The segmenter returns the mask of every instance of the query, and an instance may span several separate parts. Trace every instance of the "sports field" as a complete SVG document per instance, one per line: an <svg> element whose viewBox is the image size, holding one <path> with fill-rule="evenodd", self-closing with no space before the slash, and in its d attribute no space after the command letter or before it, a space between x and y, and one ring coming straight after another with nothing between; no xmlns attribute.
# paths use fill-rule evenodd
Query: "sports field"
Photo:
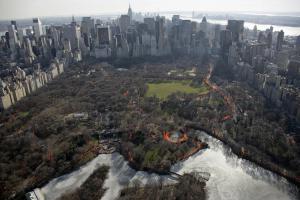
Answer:
<svg viewBox="0 0 300 200"><path fill-rule="evenodd" d="M194 87L190 86L191 81L172 81L174 82L158 83L149 83L147 84L148 88L146 95L148 97L155 96L162 100L164 100L171 94L177 92L181 92L189 94L194 93L204 94L208 92L208 88L205 86L198 87Z"/></svg>

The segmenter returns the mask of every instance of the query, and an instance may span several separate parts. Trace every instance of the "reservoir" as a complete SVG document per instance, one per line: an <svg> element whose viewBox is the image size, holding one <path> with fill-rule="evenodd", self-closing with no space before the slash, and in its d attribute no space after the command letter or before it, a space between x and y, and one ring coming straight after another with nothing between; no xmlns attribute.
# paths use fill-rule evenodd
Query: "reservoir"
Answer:
<svg viewBox="0 0 300 200"><path fill-rule="evenodd" d="M171 167L171 171L180 174L195 172L206 172L211 175L207 183L208 200L214 200L292 200L297 199L298 192L296 186L290 183L284 178L264 169L249 161L239 158L231 152L231 149L220 141L203 132L197 131L199 139L208 143L209 148L202 150L185 160L177 163ZM58 198L65 193L74 191L77 188L93 173L93 171L103 165L110 166L108 177L104 183L104 186L107 190L102 198L104 200L110 200L118 198L121 189L131 184L137 180L143 185L160 181L165 185L176 183L176 179L171 176L163 176L152 173L151 174L143 171L136 171L128 166L128 162L124 160L123 156L117 153L111 154L101 154L91 161L77 170L71 173L54 179L39 190L45 200L53 200Z"/></svg>

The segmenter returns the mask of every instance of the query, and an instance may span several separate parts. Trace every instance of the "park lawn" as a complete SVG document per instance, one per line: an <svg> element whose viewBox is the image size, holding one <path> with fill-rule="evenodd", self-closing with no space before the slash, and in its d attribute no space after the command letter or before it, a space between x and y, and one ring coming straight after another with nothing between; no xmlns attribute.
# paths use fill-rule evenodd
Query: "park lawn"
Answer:
<svg viewBox="0 0 300 200"><path fill-rule="evenodd" d="M147 84L148 88L146 95L146 97L151 97L155 96L162 100L165 100L169 95L173 93L180 92L188 94L193 94L191 93L198 94L204 94L208 92L208 88L205 86L198 87L194 87L190 86L190 82L192 81L172 81L174 82L158 83L149 83Z"/></svg>
<svg viewBox="0 0 300 200"><path fill-rule="evenodd" d="M20 112L19 115L23 118L27 117L29 114L29 112Z"/></svg>

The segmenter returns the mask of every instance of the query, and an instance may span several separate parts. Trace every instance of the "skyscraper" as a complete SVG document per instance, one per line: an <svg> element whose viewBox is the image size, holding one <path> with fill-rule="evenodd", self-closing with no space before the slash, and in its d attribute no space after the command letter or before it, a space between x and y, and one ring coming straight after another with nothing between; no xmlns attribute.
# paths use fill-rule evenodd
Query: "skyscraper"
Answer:
<svg viewBox="0 0 300 200"><path fill-rule="evenodd" d="M133 13L130 5L129 3L128 14L128 15L130 19L130 25L132 22L133 17L132 19L133 16Z"/></svg>
<svg viewBox="0 0 300 200"><path fill-rule="evenodd" d="M180 16L181 15L173 15L172 17L172 21L173 25L179 25L181 21Z"/></svg>
<svg viewBox="0 0 300 200"><path fill-rule="evenodd" d="M200 24L200 30L206 33L207 33L208 25L206 17L205 16L202 18L202 22Z"/></svg>
<svg viewBox="0 0 300 200"><path fill-rule="evenodd" d="M157 49L162 49L164 45L165 41L165 25L164 27L165 22L165 18L161 17L158 16L156 19L155 26L156 26L155 30L156 28L156 35Z"/></svg>
<svg viewBox="0 0 300 200"><path fill-rule="evenodd" d="M300 34L297 38L296 43L296 48L299 53L300 51Z"/></svg>
<svg viewBox="0 0 300 200"><path fill-rule="evenodd" d="M79 42L81 34L80 32L80 28L76 23L74 20L70 25L65 25L63 28L63 37L64 39L68 39L70 41L71 47L73 51L77 49L79 49Z"/></svg>
<svg viewBox="0 0 300 200"><path fill-rule="evenodd" d="M38 38L42 35L43 35L43 31L42 24L39 18L33 18L33 29L35 37Z"/></svg>
<svg viewBox="0 0 300 200"><path fill-rule="evenodd" d="M119 24L121 33L126 33L128 29L128 28L130 25L131 20L129 15L121 15L120 19L119 20Z"/></svg>
<svg viewBox="0 0 300 200"><path fill-rule="evenodd" d="M272 46L272 31L269 31L267 37L267 44L268 48L271 48Z"/></svg>
<svg viewBox="0 0 300 200"><path fill-rule="evenodd" d="M35 58L35 56L33 52L31 42L28 36L24 37L24 43L25 55L26 55L25 59L26 63L27 63L31 64Z"/></svg>
<svg viewBox="0 0 300 200"><path fill-rule="evenodd" d="M232 42L232 32L229 30L222 30L220 33L220 43L221 49L223 56L224 56L228 55L229 47L231 46Z"/></svg>
<svg viewBox="0 0 300 200"><path fill-rule="evenodd" d="M57 27L51 26L49 29L50 34L48 34L52 37L54 46L57 50L58 49L60 45L60 39L61 33L60 31L55 28Z"/></svg>
<svg viewBox="0 0 300 200"><path fill-rule="evenodd" d="M12 20L11 23L11 25L14 25L16 29L18 29L17 26L17 22L14 20Z"/></svg>
<svg viewBox="0 0 300 200"><path fill-rule="evenodd" d="M244 21L242 20L228 20L228 22L227 29L231 31L232 33L232 41L239 43L243 40L244 25Z"/></svg>
<svg viewBox="0 0 300 200"><path fill-rule="evenodd" d="M214 44L213 42L214 48L218 48L220 45L220 38L221 26L217 24L216 26L215 24L214 35Z"/></svg>
<svg viewBox="0 0 300 200"><path fill-rule="evenodd" d="M154 34L155 32L155 19L153 18L144 18L144 22L147 26L148 30L150 33L150 34Z"/></svg>
<svg viewBox="0 0 300 200"><path fill-rule="evenodd" d="M257 29L257 25L255 25L253 29L253 35L256 39L258 31Z"/></svg>
<svg viewBox="0 0 300 200"><path fill-rule="evenodd" d="M69 40L65 38L63 41L63 47L66 52L71 52L72 48L71 50L71 44Z"/></svg>
<svg viewBox="0 0 300 200"><path fill-rule="evenodd" d="M265 32L260 31L258 35L258 42L261 43L265 43L266 41L266 37L264 33Z"/></svg>
<svg viewBox="0 0 300 200"><path fill-rule="evenodd" d="M14 58L15 57L17 53L16 49L19 42L18 40L16 27L14 26L16 25L12 24L8 26L8 43L12 54L10 55Z"/></svg>
<svg viewBox="0 0 300 200"><path fill-rule="evenodd" d="M228 64L232 66L237 63L239 59L238 48L235 42L232 42L234 43L230 46L228 56Z"/></svg>
<svg viewBox="0 0 300 200"><path fill-rule="evenodd" d="M276 50L278 51L282 50L282 47L284 39L284 33L282 29L278 34L277 39Z"/></svg>
<svg viewBox="0 0 300 200"><path fill-rule="evenodd" d="M18 39L17 35L17 31L15 25L12 24L8 26L9 39L15 44L16 42L17 44Z"/></svg>
<svg viewBox="0 0 300 200"><path fill-rule="evenodd" d="M190 45L191 41L192 30L191 21L189 20L182 20L182 22L180 26L180 37L181 45L182 43L185 47L186 46Z"/></svg>
<svg viewBox="0 0 300 200"><path fill-rule="evenodd" d="M111 35L111 31L109 26L104 27L102 26L98 26L97 28L96 26L97 33L98 43L100 47L102 46L106 46L111 44L111 39L112 39Z"/></svg>
<svg viewBox="0 0 300 200"><path fill-rule="evenodd" d="M90 47L91 45L91 41L92 39L95 35L95 30L94 19L93 19L90 17L84 17L82 18L81 27L81 33L86 47Z"/></svg>

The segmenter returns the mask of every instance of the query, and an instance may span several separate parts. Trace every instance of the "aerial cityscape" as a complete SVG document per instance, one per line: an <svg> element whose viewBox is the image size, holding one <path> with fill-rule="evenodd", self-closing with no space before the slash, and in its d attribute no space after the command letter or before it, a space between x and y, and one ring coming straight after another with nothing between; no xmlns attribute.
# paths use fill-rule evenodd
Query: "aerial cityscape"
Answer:
<svg viewBox="0 0 300 200"><path fill-rule="evenodd" d="M249 2L237 0L204 2L188 1L133 1L129 3L116 0L109 2L103 1L55 0L50 2L33 0L4 2L0 1L0 199L15 200L116 200L193 200L300 200L300 4L297 0L275 1L266 0ZM99 3L104 6L97 9Z"/></svg>

